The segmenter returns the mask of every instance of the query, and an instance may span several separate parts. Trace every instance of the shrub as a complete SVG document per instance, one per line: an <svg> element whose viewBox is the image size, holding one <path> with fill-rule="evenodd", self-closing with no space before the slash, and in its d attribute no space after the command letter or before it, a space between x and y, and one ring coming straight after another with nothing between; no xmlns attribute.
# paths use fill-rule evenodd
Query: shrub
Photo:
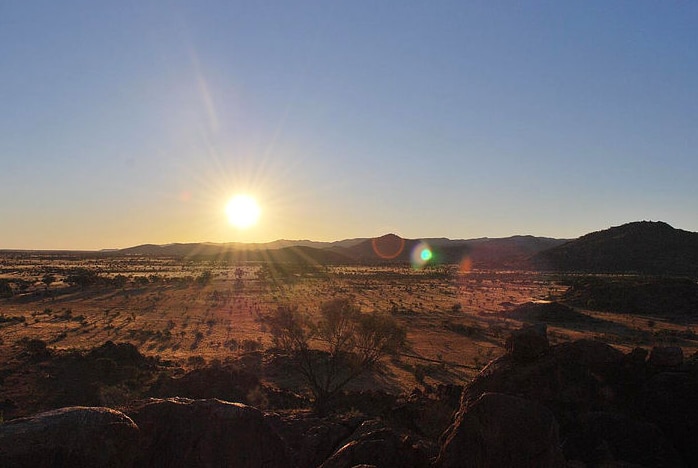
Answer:
<svg viewBox="0 0 698 468"><path fill-rule="evenodd" d="M208 285L211 281L213 277L213 273L209 270L204 270L198 277L197 276L195 282L196 280L197 285L202 286Z"/></svg>
<svg viewBox="0 0 698 468"><path fill-rule="evenodd" d="M83 289L96 284L102 279L97 272L91 271L86 269L80 268L72 271L66 278L66 282L71 285L81 287L79 288Z"/></svg>
<svg viewBox="0 0 698 468"><path fill-rule="evenodd" d="M9 298L13 296L13 290L8 279L0 279L0 298Z"/></svg>

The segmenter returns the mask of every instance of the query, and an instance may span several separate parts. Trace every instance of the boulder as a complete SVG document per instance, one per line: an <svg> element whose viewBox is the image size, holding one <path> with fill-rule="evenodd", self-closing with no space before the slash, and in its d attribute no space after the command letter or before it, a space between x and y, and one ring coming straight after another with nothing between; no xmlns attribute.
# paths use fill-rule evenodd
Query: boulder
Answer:
<svg viewBox="0 0 698 468"><path fill-rule="evenodd" d="M425 393L415 387L409 397L399 400L385 417L392 424L406 429L418 435L436 441L451 423L453 415L458 409L460 405L460 397L464 387L451 384L440 384L431 393Z"/></svg>
<svg viewBox="0 0 698 468"><path fill-rule="evenodd" d="M683 363L684 357L682 348L677 346L669 346L665 347L659 346L652 347L647 363L656 368L669 368L681 366Z"/></svg>
<svg viewBox="0 0 698 468"><path fill-rule="evenodd" d="M239 403L231 403L216 399L194 400L179 398L152 399L137 403L127 411L141 429L141 443L142 455L137 461L137 466L148 467L232 466L242 468L260 467L271 468L292 466L281 439L270 427L259 410Z"/></svg>
<svg viewBox="0 0 698 468"><path fill-rule="evenodd" d="M320 418L306 412L298 411L284 414L272 413L265 414L265 419L269 424L279 435L288 449L295 466L300 467L316 467L323 463L337 448L341 442L345 440L358 428L362 421L360 417L333 415L324 418Z"/></svg>
<svg viewBox="0 0 698 468"><path fill-rule="evenodd" d="M406 468L429 468L429 458L420 450L418 442L407 435L401 435L387 427L377 420L370 420L363 423L349 439L329 458L319 468L346 468L366 465L381 468L401 467Z"/></svg>
<svg viewBox="0 0 698 468"><path fill-rule="evenodd" d="M511 352L489 363L472 382L465 387L461 397L460 414L488 392L500 393L526 399L541 404L552 412L560 428L561 439L566 441L564 454L572 463L615 463L624 466L641 464L651 466L698 466L698 385L698 358L683 359L683 352L678 348L654 348L654 357L647 358L647 352L637 348L627 355L604 343L592 340L580 340L549 347L549 351L534 359L520 360ZM452 439L455 428L453 423L441 437L443 454L445 441ZM515 340L509 349L516 349Z"/></svg>
<svg viewBox="0 0 698 468"><path fill-rule="evenodd" d="M191 371L179 377L171 377L163 375L152 385L149 391L149 396L164 398L177 396L195 399L207 399L216 398L227 401L246 401L248 394L255 389L260 387L261 383L257 377L249 372L245 371L233 366L210 366Z"/></svg>
<svg viewBox="0 0 698 468"><path fill-rule="evenodd" d="M646 349L642 348L636 347L626 356L626 360L631 363L635 365L640 366L646 362L649 353Z"/></svg>
<svg viewBox="0 0 698 468"><path fill-rule="evenodd" d="M506 339L505 347L508 354L517 362L526 362L531 361L545 354L549 349L549 344L547 336L547 326L544 324L534 324L536 325L527 326L512 332L510 336Z"/></svg>
<svg viewBox="0 0 698 468"><path fill-rule="evenodd" d="M651 377L647 382L642 390L639 407L639 411L644 418L660 427L670 439L683 458L684 462L687 466L698 466L698 414L698 372L661 372Z"/></svg>
<svg viewBox="0 0 698 468"><path fill-rule="evenodd" d="M661 466L682 467L683 463L680 456L661 430L655 425L647 422L636 420L619 413L601 412L591 412L580 417L580 422L578 426L567 438L565 444L565 456L569 459L580 460L591 466L600 466L619 462L644 466Z"/></svg>
<svg viewBox="0 0 698 468"><path fill-rule="evenodd" d="M132 420L122 413L111 409L98 407L67 407L24 418L8 421L0 425L0 466L13 467L68 467L75 468L100 466L119 467L131 467L137 454L139 429Z"/></svg>
<svg viewBox="0 0 698 468"><path fill-rule="evenodd" d="M597 341L587 340L580 340L575 342L565 343L551 347L548 353L531 362L517 362L512 355L505 355L491 362L480 373L464 390L461 400L461 406L470 404L487 392L502 393L517 396L541 403L553 411L559 423L563 426L578 414L599 410L604 410L618 406L625 392L623 390L635 371L628 368L624 354L608 345Z"/></svg>
<svg viewBox="0 0 698 468"><path fill-rule="evenodd" d="M441 449L437 464L443 468L466 467L563 467L565 462L560 446L557 423L551 411L539 404L528 400L508 395L495 393L486 393L471 404L460 409Z"/></svg>

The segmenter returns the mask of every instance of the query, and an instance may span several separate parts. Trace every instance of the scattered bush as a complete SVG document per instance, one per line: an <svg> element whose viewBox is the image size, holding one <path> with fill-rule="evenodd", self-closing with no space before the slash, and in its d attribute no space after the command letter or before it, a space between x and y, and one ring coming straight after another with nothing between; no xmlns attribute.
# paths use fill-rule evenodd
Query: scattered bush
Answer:
<svg viewBox="0 0 698 468"><path fill-rule="evenodd" d="M0 279L0 298L9 298L13 296L13 290L9 280L5 279Z"/></svg>
<svg viewBox="0 0 698 468"><path fill-rule="evenodd" d="M92 286L98 283L103 279L97 272L81 268L72 271L66 278L66 282L71 285L80 287L82 289Z"/></svg>
<svg viewBox="0 0 698 468"><path fill-rule="evenodd" d="M50 351L47 347L47 343L45 341L38 339L30 339L25 337L18 341L17 343L24 351L28 355L34 360L39 360L44 359L50 356Z"/></svg>
<svg viewBox="0 0 698 468"><path fill-rule="evenodd" d="M209 270L205 270L197 277L196 278L196 282L198 286L204 286L208 285L211 281L213 277L213 273Z"/></svg>
<svg viewBox="0 0 698 468"><path fill-rule="evenodd" d="M0 323L26 323L26 318L23 316L5 316L4 314L0 314Z"/></svg>

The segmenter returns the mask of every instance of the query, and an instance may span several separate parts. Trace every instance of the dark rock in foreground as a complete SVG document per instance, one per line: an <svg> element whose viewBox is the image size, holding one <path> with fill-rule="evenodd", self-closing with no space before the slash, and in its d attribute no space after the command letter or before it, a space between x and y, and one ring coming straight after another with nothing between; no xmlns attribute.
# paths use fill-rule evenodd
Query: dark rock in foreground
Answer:
<svg viewBox="0 0 698 468"><path fill-rule="evenodd" d="M284 468L292 466L281 439L269 426L259 410L239 403L231 403L215 399L205 400L193 400L178 398L152 399L141 402L126 411L141 429L141 455L135 466L152 467L171 467L214 466Z"/></svg>
<svg viewBox="0 0 698 468"><path fill-rule="evenodd" d="M649 355L648 362L650 365L656 368L675 368L683 364L684 357L682 348L677 346L670 346L666 347L660 346L656 346L651 351Z"/></svg>
<svg viewBox="0 0 698 468"><path fill-rule="evenodd" d="M545 324L536 324L514 331L507 339L505 345L508 354L514 360L518 362L526 362L531 361L547 353L549 349L549 344L547 336L547 328Z"/></svg>
<svg viewBox="0 0 698 468"><path fill-rule="evenodd" d="M150 396L161 397L177 396L195 399L205 399L216 398L227 401L245 401L250 391L261 386L259 379L251 373L232 366L212 366L193 370L180 377L175 378L165 375L161 375L157 382L150 388Z"/></svg>
<svg viewBox="0 0 698 468"><path fill-rule="evenodd" d="M392 429L385 426L378 420L365 421L336 452L322 464L320 468L347 468L364 465L388 468L392 467L413 468L427 468L429 464L428 458L420 448L417 442L408 436L402 435Z"/></svg>
<svg viewBox="0 0 698 468"><path fill-rule="evenodd" d="M577 414L595 410L602 410L621 403L624 396L620 388L626 383L626 372L624 367L625 355L621 352L604 343L590 340L582 340L575 342L561 344L550 348L549 352L534 360L523 362L508 354L490 363L465 389L460 404L467 406L488 392L503 393L517 396L541 403L554 411L563 426Z"/></svg>
<svg viewBox="0 0 698 468"><path fill-rule="evenodd" d="M489 425L496 428L496 434L502 444L517 444L522 435L518 431L506 432L510 427L495 420L478 419L476 424L469 421L468 414L481 403L484 394L497 393L524 399L542 406L541 415L549 410L559 425L563 454L570 462L598 466L698 466L698 450L695 443L698 437L698 358L684 360L682 350L676 347L656 348L649 354L644 350L637 349L627 355L602 342L583 340L551 346L546 350L534 328L528 327L513 334L508 340L508 353L490 363L463 391L460 410L454 423L444 436L445 443L440 456L444 466L460 466L453 460L462 459L468 453L485 453L483 436L476 432ZM491 451L494 465L489 465L490 455L484 456L471 466L496 466L500 462L508 464L497 457L500 449ZM490 403L489 416L504 412L507 404L503 398L498 404ZM548 439L540 434L530 444L540 443L547 447ZM516 427L514 416L507 418L512 426ZM478 439L481 445L472 446Z"/></svg>
<svg viewBox="0 0 698 468"><path fill-rule="evenodd" d="M439 458L439 465L445 468L469 467L561 467L565 464L558 435L558 425L551 411L538 403L508 395L487 392L478 399L460 410L454 423L448 431Z"/></svg>
<svg viewBox="0 0 698 468"><path fill-rule="evenodd" d="M68 407L10 421L0 425L0 466L9 467L70 467L74 468L103 466L114 467L131 467L137 454L139 430L132 420L120 412L105 408Z"/></svg>
<svg viewBox="0 0 698 468"><path fill-rule="evenodd" d="M74 467L99 466L177 467L201 466L337 468L363 466L392 467L516 466L698 466L698 355L684 357L680 347L655 347L651 352L638 348L627 354L599 341L583 340L550 346L544 324L520 329L507 339L507 354L491 362L466 387L442 386L435 391L415 392L404 398L367 392L348 394L337 400L338 413L322 418L307 411L288 410L265 414L250 406L213 399L197 400L174 398L135 401L124 413L104 408L70 407L0 424L0 466ZM166 394L171 391L201 394L224 392L239 397L260 384L254 375L218 366L177 379L161 378L153 388ZM142 361L129 347L108 344L89 355L69 355L61 369L67 369L66 376L76 376L81 371L103 372L102 368L93 369L92 363L115 363L106 369L116 382L129 363ZM84 376L71 384L77 388L85 381ZM10 408L14 403L9 400L2 404Z"/></svg>
<svg viewBox="0 0 698 468"><path fill-rule="evenodd" d="M316 467L322 464L337 448L345 440L358 428L362 421L361 417L350 417L332 416L321 418L305 412L299 412L283 415L272 413L265 415L266 420L282 439L289 451L295 466L300 467Z"/></svg>
<svg viewBox="0 0 698 468"><path fill-rule="evenodd" d="M583 460L592 465L599 465L619 460L629 464L651 467L663 466L680 467L683 463L680 456L661 430L654 424L633 419L620 413L604 412L592 412L579 417L579 425L566 441L566 451L569 458Z"/></svg>
<svg viewBox="0 0 698 468"><path fill-rule="evenodd" d="M698 369L693 368L689 372L678 370L671 372L662 372L652 376L643 387L638 407L638 411L648 420L659 426L682 455L687 466L698 466L698 401Z"/></svg>

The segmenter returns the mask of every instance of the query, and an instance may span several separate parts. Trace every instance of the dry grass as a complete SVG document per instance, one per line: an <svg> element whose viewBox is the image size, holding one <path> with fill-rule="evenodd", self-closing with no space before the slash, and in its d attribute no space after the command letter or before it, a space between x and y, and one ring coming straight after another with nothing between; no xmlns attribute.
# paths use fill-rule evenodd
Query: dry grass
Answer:
<svg viewBox="0 0 698 468"><path fill-rule="evenodd" d="M240 266L147 258L57 258L35 256L31 257L3 257L0 266L0 278L23 281L28 285L24 292L8 299L0 299L0 335L5 347L25 337L43 339L55 348L93 348L108 340L132 342L141 352L186 364L204 360L221 359L270 346L270 336L257 318L284 303L296 303L302 311L314 313L321 302L339 296L350 296L366 311L377 310L392 314L407 328L410 350L388 363L384 377L356 383L362 386L409 390L418 383L462 383L490 360L501 355L507 332L521 326L521 322L504 318L500 313L512 305L559 295L566 289L549 276L534 273L475 271L462 274L450 268L435 270L414 270L408 267L329 267L314 271L297 271L276 275L255 265ZM583 338L598 338L624 350L637 346L648 347L659 344L680 344L691 354L698 349L693 323L678 324L656 318L581 311L596 319L587 324L555 324L548 327L551 341L559 342ZM81 267L96 272L106 279L125 274L128 280L123 287L105 284L82 289L66 284L67 272ZM194 280L205 271L211 271L213 280L203 286ZM58 280L47 288L40 280L47 273L53 273Z"/></svg>

